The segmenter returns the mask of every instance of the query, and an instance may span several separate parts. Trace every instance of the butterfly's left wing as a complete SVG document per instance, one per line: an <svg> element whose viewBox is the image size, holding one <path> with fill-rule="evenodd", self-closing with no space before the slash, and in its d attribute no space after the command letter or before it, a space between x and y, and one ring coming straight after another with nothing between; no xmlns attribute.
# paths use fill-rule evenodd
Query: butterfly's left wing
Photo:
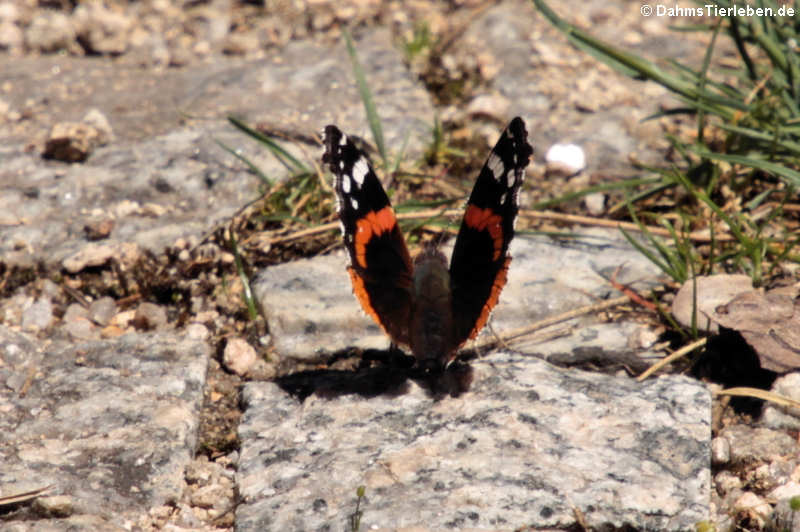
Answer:
<svg viewBox="0 0 800 532"><path fill-rule="evenodd" d="M507 254L509 244L514 234L514 225L518 210L518 194L524 178L524 172L534 151L527 140L527 133L523 120L517 116L510 123L491 152L477 179L469 199L453 252L450 265L453 316L455 325L454 340L457 346L477 335L486 323L506 281L507 270L511 259Z"/></svg>
<svg viewBox="0 0 800 532"><path fill-rule="evenodd" d="M409 254L389 199L375 173L366 154L335 126L330 125L325 128L324 137L325 152L322 158L335 176L335 189L344 242L350 258L349 272L354 292L364 310L382 327L395 343L409 344L409 328L412 300L411 292L412 280L412 266Z"/></svg>

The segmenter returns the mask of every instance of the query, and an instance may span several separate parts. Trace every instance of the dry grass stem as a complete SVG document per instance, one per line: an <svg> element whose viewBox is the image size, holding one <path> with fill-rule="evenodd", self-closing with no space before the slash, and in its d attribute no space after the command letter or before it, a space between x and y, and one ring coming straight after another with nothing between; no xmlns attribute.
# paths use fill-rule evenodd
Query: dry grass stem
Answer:
<svg viewBox="0 0 800 532"><path fill-rule="evenodd" d="M700 347L704 346L707 342L707 338L702 338L684 346L666 357L665 357L654 364L637 377L636 381L641 382L648 377L663 367L691 352Z"/></svg>

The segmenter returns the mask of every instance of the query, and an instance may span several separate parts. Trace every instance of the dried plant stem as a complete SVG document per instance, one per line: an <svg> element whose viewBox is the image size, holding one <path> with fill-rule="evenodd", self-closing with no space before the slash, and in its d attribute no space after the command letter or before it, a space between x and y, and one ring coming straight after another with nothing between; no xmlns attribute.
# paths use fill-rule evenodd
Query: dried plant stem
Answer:
<svg viewBox="0 0 800 532"><path fill-rule="evenodd" d="M665 357L654 364L635 379L639 382L643 381L645 379L661 368L682 357L700 347L704 346L707 342L707 338L702 338L684 346L666 357Z"/></svg>
<svg viewBox="0 0 800 532"><path fill-rule="evenodd" d="M800 401L799 401L761 389L745 387L736 387L714 392L715 396L741 396L758 398L764 400L786 407L800 409Z"/></svg>
<svg viewBox="0 0 800 532"><path fill-rule="evenodd" d="M578 317L602 311L626 303L630 300L628 296L622 296L615 298L575 309L541 320L520 328L505 332L501 336L505 342L524 336L539 330L564 321ZM494 337L488 337L477 341L472 345L476 348L484 348L493 346L499 343Z"/></svg>

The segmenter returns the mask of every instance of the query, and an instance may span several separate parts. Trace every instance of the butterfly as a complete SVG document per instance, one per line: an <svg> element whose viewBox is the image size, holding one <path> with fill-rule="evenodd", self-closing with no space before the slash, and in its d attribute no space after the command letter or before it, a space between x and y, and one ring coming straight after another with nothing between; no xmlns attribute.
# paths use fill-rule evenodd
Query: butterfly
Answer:
<svg viewBox="0 0 800 532"><path fill-rule="evenodd" d="M434 246L428 245L412 260L389 199L366 154L334 125L325 127L323 160L335 177L335 190L344 243L349 256L348 270L354 293L365 312L377 322L394 343L409 346L419 366L431 369L442 369L454 359L459 348L469 339L473 339L485 325L505 284L511 258L508 253L518 211L519 192L533 149L527 140L527 133L523 120L517 116L511 121L490 153L478 176L468 201L449 264L445 256Z"/></svg>

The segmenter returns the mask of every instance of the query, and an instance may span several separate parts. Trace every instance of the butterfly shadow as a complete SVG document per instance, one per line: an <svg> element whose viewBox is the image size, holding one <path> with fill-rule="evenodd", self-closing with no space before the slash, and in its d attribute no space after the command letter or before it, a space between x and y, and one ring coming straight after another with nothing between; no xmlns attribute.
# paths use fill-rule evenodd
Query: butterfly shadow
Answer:
<svg viewBox="0 0 800 532"><path fill-rule="evenodd" d="M410 392L410 381L414 381L431 397L438 400L447 396L456 397L469 390L473 379L473 369L469 362L469 354L454 361L445 368L425 367L418 365L415 358L405 354L399 349L391 348L383 350L371 349L360 351L349 349L332 354L332 361L360 354L357 367L353 369L320 369L301 371L276 378L275 381L282 390L302 400L313 394L321 397L332 398L344 395L357 394L367 398L383 395L390 396L398 396Z"/></svg>

